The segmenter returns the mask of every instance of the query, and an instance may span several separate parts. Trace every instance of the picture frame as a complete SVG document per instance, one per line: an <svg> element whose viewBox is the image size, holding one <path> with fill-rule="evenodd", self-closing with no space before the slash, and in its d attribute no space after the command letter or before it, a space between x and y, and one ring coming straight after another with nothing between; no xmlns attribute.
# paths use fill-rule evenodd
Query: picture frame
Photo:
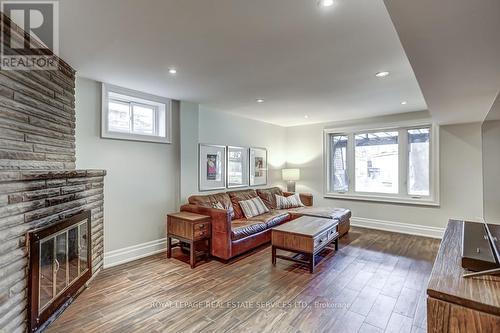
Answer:
<svg viewBox="0 0 500 333"><path fill-rule="evenodd" d="M226 183L228 188L235 188L248 187L249 183L249 160L248 156L249 152L248 148L244 147L232 146L227 146L227 179Z"/></svg>
<svg viewBox="0 0 500 333"><path fill-rule="evenodd" d="M267 149L263 148L257 148L253 147L249 149L249 156L250 164L249 171L250 169L249 176L249 180L250 186L256 186L267 185L268 174L267 159Z"/></svg>
<svg viewBox="0 0 500 333"><path fill-rule="evenodd" d="M199 144L199 192L225 189L226 187L226 146L205 144Z"/></svg>

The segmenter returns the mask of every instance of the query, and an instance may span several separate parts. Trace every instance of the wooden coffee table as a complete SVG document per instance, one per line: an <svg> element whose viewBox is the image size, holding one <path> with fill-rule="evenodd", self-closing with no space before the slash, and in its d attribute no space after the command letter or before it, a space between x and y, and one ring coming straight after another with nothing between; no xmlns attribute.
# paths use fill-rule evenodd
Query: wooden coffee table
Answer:
<svg viewBox="0 0 500 333"><path fill-rule="evenodd" d="M297 262L308 265L310 273L314 273L315 267L315 255L327 248L332 249L327 245L334 243L336 252L338 249L338 239L339 237L337 220L304 216L272 229L272 264L276 265L276 258ZM297 255L291 256L280 255L276 253L277 249L295 253ZM304 259L299 257L306 257Z"/></svg>

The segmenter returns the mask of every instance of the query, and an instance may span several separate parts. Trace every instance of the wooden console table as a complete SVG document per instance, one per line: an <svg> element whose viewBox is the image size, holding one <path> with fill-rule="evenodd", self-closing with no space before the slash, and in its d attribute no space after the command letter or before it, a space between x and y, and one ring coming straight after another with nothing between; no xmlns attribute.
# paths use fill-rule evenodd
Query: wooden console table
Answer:
<svg viewBox="0 0 500 333"><path fill-rule="evenodd" d="M197 253L195 244L202 241L208 241L208 250L203 254L207 260L210 256L211 238L211 220L209 216L201 215L188 212L179 212L181 213L168 214L167 219L167 258L171 258L171 253L173 245L171 239L174 238L186 243L190 244L190 264L191 268L195 268ZM181 246L179 242L178 246Z"/></svg>
<svg viewBox="0 0 500 333"><path fill-rule="evenodd" d="M428 332L462 332L466 333L479 332L500 332L500 276L485 276L470 278L462 278L465 271L461 266L461 256L463 221L450 220L446 229L430 278L427 291L427 322Z"/></svg>

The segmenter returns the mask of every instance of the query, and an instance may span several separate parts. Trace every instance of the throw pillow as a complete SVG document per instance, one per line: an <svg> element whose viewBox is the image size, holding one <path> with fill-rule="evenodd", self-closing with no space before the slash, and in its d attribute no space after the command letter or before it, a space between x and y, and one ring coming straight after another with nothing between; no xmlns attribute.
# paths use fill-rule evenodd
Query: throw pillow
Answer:
<svg viewBox="0 0 500 333"><path fill-rule="evenodd" d="M278 209L288 209L293 208L304 207L304 205L301 201L300 199L300 195L297 193L288 197L276 195L277 210Z"/></svg>
<svg viewBox="0 0 500 333"><path fill-rule="evenodd" d="M217 209L225 210L224 205L223 207L222 203L218 202L212 203L212 208Z"/></svg>
<svg viewBox="0 0 500 333"><path fill-rule="evenodd" d="M276 200L275 195L278 195L283 196L283 194L282 190L278 187L272 187L274 188L261 189L257 189L257 193L258 195L263 201L269 209L276 209Z"/></svg>
<svg viewBox="0 0 500 333"><path fill-rule="evenodd" d="M247 219L269 212L269 210L264 203L260 197L256 197L249 200L240 201L239 203L242 210L244 214Z"/></svg>
<svg viewBox="0 0 500 333"><path fill-rule="evenodd" d="M239 204L240 201L254 199L252 198L258 197L257 192L253 189L247 189L245 190L233 191L227 192L230 198L231 203L234 210L235 215L234 219L241 219L245 217Z"/></svg>
<svg viewBox="0 0 500 333"><path fill-rule="evenodd" d="M225 210L229 211L232 220L233 218L234 220L234 209L232 207L228 207L227 210L221 202L215 202L211 204L211 208Z"/></svg>

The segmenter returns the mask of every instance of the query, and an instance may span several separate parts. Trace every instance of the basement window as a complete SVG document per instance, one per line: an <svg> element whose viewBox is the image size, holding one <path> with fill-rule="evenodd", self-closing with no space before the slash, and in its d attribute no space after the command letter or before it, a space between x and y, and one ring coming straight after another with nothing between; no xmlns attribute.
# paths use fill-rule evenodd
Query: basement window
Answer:
<svg viewBox="0 0 500 333"><path fill-rule="evenodd" d="M434 124L424 122L420 124L395 124L387 126L357 127L325 130L325 179L327 180L325 197L356 200L417 204L435 206L439 205L438 132L439 128Z"/></svg>
<svg viewBox="0 0 500 333"><path fill-rule="evenodd" d="M171 110L170 112L171 101L165 98L106 84L103 84L102 91L102 123L101 134L103 138L139 141L162 143L171 143Z"/></svg>

